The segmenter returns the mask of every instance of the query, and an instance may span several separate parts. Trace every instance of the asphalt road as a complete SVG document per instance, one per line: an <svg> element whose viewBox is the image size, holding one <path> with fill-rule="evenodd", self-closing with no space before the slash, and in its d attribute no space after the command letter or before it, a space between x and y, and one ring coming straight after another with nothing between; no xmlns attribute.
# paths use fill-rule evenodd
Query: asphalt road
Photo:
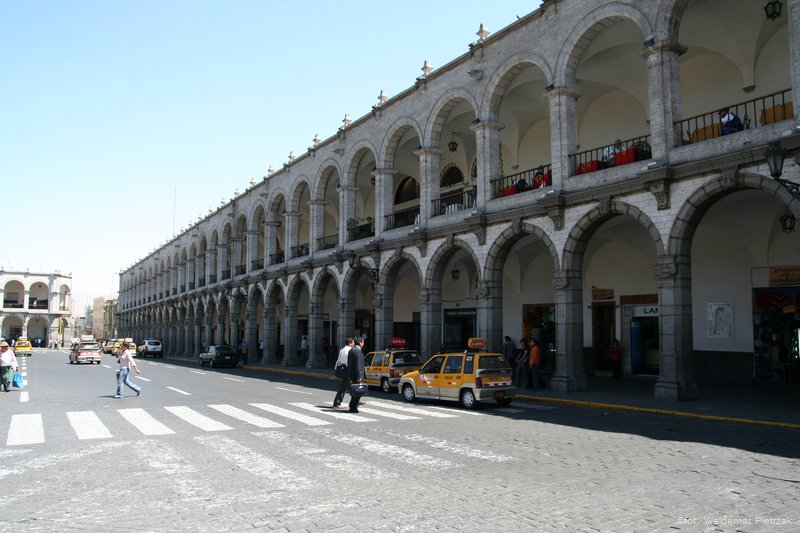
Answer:
<svg viewBox="0 0 800 533"><path fill-rule="evenodd" d="M0 530L5 531L352 531L650 531L695 530L800 531L800 434L797 430L521 402L467 412L453 404L403 403L398 395L373 391L357 416L330 409L337 383L331 380L241 369L201 369L197 364L153 359L140 360L142 396L126 388L124 399L114 399L116 358L104 355L103 365L69 365L66 352L39 350L24 360L28 383L24 390L0 394L0 484Z"/></svg>

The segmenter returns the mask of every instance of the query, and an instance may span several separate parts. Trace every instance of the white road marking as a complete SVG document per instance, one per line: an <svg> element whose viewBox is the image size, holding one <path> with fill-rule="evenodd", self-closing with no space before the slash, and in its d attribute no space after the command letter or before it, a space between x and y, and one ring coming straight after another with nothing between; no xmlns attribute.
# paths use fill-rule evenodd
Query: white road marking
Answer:
<svg viewBox="0 0 800 533"><path fill-rule="evenodd" d="M229 416L256 426L260 428L274 428L285 427L284 425L270 420L266 418L256 415L230 405L222 404L216 405L209 405L209 407Z"/></svg>
<svg viewBox="0 0 800 533"><path fill-rule="evenodd" d="M144 410L140 408L132 408L130 409L119 409L118 412L129 422L146 435L163 435L174 434L175 432L156 420Z"/></svg>
<svg viewBox="0 0 800 533"><path fill-rule="evenodd" d="M139 376L134 376L136 379L148 382L152 381L150 379Z"/></svg>
<svg viewBox="0 0 800 533"><path fill-rule="evenodd" d="M380 455L395 460L409 464L415 467L422 468L428 470L438 470L455 467L459 465L446 460L436 458L432 456L424 454L419 454L405 448L358 436L339 433L334 433L325 429L312 430L324 436L347 445L357 447L362 449L373 455Z"/></svg>
<svg viewBox="0 0 800 533"><path fill-rule="evenodd" d="M471 448L465 445L448 443L447 441L426 436L411 434L401 434L390 431L386 433L393 437L409 440L410 442L422 443L437 449L473 458L481 459L496 462L504 462L513 460L513 456L500 455L487 451Z"/></svg>
<svg viewBox="0 0 800 533"><path fill-rule="evenodd" d="M331 422L312 417L273 405L260 403L251 403L252 406L272 413L281 416L297 421L310 426L316 426L329 425Z"/></svg>
<svg viewBox="0 0 800 533"><path fill-rule="evenodd" d="M234 464L246 472L268 481L268 492L284 493L288 491L294 492L300 490L307 490L313 486L309 480L293 472L279 463L242 445L238 442L232 439L220 436L197 436L195 440L210 449L218 453L219 457Z"/></svg>
<svg viewBox="0 0 800 533"><path fill-rule="evenodd" d="M28 402L29 400L29 394L27 391L24 391L20 392L20 401L21 403Z"/></svg>
<svg viewBox="0 0 800 533"><path fill-rule="evenodd" d="M311 392L303 391L281 387L275 387L276 389L281 390L302 394L310 395L312 394Z"/></svg>
<svg viewBox="0 0 800 533"><path fill-rule="evenodd" d="M37 470L42 471L56 465L69 463L79 460L84 461L87 456L105 453L109 450L128 445L130 443L119 441L112 441L104 443L98 443L92 446L82 448L78 451L69 453L60 453L30 458L26 461L11 468L6 468L0 467L0 479L12 475L23 475L30 470ZM23 493L23 490L16 493Z"/></svg>
<svg viewBox="0 0 800 533"><path fill-rule="evenodd" d="M315 447L305 440L296 436L274 431L268 432L253 432L254 436L264 439L286 451L300 456L321 466L341 472L352 477L371 479L390 479L392 475L369 463L347 455L332 453L329 449Z"/></svg>
<svg viewBox="0 0 800 533"><path fill-rule="evenodd" d="M41 414L19 414L12 416L7 439L7 446L18 445L25 445L43 443L44 441L43 423Z"/></svg>
<svg viewBox="0 0 800 533"><path fill-rule="evenodd" d="M331 409L323 408L308 403L300 402L290 403L290 405L336 418L347 420L360 423L374 422L377 420L358 415L354 413L342 412Z"/></svg>
<svg viewBox="0 0 800 533"><path fill-rule="evenodd" d="M191 393L169 386L168 385L167 389L172 390L180 394L188 396L192 394Z"/></svg>
<svg viewBox="0 0 800 533"><path fill-rule="evenodd" d="M367 405L378 406L383 408L397 410L417 414L438 418L453 418L459 416L455 414L450 414L440 413L436 411L431 411L418 407L412 407L405 405L388 402L385 402L373 400L369 400Z"/></svg>
<svg viewBox="0 0 800 533"><path fill-rule="evenodd" d="M202 371L196 370L191 370L190 372L202 375L204 375L207 373Z"/></svg>
<svg viewBox="0 0 800 533"><path fill-rule="evenodd" d="M457 411L459 414L463 414L477 416L483 416L483 413L466 410L459 410ZM451 413L455 411L453 408L430 406L429 409L435 409L443 411L451 412Z"/></svg>
<svg viewBox="0 0 800 533"><path fill-rule="evenodd" d="M112 438L111 434L93 411L82 411L80 412L67 412L67 417L77 436L80 440L93 439Z"/></svg>
<svg viewBox="0 0 800 533"><path fill-rule="evenodd" d="M21 372L21 374L23 377L27 377L27 371L25 371L24 368Z"/></svg>
<svg viewBox="0 0 800 533"><path fill-rule="evenodd" d="M244 380L239 379L226 376L223 376L223 380L224 379L237 382L244 382Z"/></svg>
<svg viewBox="0 0 800 533"><path fill-rule="evenodd" d="M172 369L176 369L176 367L171 365L159 365L162 366L164 368ZM153 364L155 364L154 362Z"/></svg>
<svg viewBox="0 0 800 533"><path fill-rule="evenodd" d="M367 414L381 416L394 419L401 420L417 420L420 418L416 416L411 416L395 413L385 411L381 411L374 409L370 407L359 407L359 411Z"/></svg>
<svg viewBox="0 0 800 533"><path fill-rule="evenodd" d="M205 431L216 431L231 430L231 427L208 417L186 406L166 406L163 408L185 421Z"/></svg>

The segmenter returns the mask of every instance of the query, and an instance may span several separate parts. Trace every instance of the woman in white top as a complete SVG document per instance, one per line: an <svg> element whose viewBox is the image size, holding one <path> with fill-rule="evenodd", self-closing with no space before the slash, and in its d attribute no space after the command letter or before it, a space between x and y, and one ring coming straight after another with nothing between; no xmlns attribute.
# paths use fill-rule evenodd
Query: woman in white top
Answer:
<svg viewBox="0 0 800 533"><path fill-rule="evenodd" d="M0 379L2 383L2 387L5 392L9 393L14 373L18 368L18 363L14 353L9 347L9 344L4 340L0 342Z"/></svg>
<svg viewBox="0 0 800 533"><path fill-rule="evenodd" d="M129 349L127 343L123 343L124 350L119 358L120 369L118 375L117 391L115 397L116 398L122 398L122 393L123 383L136 392L136 396L140 396L141 388L129 380L129 373L131 368L135 369L137 375L141 373Z"/></svg>

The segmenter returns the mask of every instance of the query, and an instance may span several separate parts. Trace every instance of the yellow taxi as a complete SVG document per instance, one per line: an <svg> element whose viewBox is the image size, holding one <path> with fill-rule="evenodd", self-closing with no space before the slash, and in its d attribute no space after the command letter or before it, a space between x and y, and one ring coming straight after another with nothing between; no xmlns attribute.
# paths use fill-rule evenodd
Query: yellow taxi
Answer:
<svg viewBox="0 0 800 533"><path fill-rule="evenodd" d="M365 357L365 382L371 386L379 386L383 391L388 393L397 388L400 378L405 374L419 369L422 364L419 354L416 350L406 349L406 340L399 337L393 337L388 348L382 351L369 352Z"/></svg>
<svg viewBox="0 0 800 533"><path fill-rule="evenodd" d="M20 335L17 339L14 345L13 350L16 356L26 356L30 357L32 354L32 345L28 338Z"/></svg>
<svg viewBox="0 0 800 533"><path fill-rule="evenodd" d="M132 338L120 338L115 341L112 350L112 355L119 357L124 350L121 343L125 342L128 343L128 348L131 352L131 354L135 357L137 348Z"/></svg>
<svg viewBox="0 0 800 533"><path fill-rule="evenodd" d="M418 398L456 401L466 408L476 408L481 401L494 400L501 406L509 405L517 392L512 380L512 371L502 354L485 352L486 340L481 338L471 338L468 342L468 349L460 353L447 353L434 355L417 371L404 375L399 382L399 391L405 401L412 402Z"/></svg>
<svg viewBox="0 0 800 533"><path fill-rule="evenodd" d="M103 346L103 352L106 354L112 354L114 346L117 341L117 339L108 339Z"/></svg>

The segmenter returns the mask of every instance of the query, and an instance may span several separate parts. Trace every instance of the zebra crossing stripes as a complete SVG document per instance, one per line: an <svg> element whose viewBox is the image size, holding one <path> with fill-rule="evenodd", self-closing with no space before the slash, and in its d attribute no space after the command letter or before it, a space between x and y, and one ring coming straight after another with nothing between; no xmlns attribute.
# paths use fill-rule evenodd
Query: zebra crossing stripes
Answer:
<svg viewBox="0 0 800 533"><path fill-rule="evenodd" d="M438 418L456 418L458 415L450 413L442 413L425 409L392 403L373 400L370 400L367 405L372 406L378 406L385 409L398 410L404 412L423 415Z"/></svg>
<svg viewBox="0 0 800 533"><path fill-rule="evenodd" d="M67 412L67 417L71 426L80 440L97 439L111 438L113 436L93 411L81 411L79 412Z"/></svg>
<svg viewBox="0 0 800 533"><path fill-rule="evenodd" d="M294 402L289 405L291 405L304 409L336 418L361 423L373 422L377 420L361 416L356 416L354 413L342 412L331 410L322 410L318 407L308 403L302 402Z"/></svg>
<svg viewBox="0 0 800 533"><path fill-rule="evenodd" d="M258 403L252 403L250 405L268 412L311 426L320 426L329 425L330 422L309 416L276 406L270 404Z"/></svg>
<svg viewBox="0 0 800 533"><path fill-rule="evenodd" d="M18 414L12 416L7 439L7 446L36 444L44 442L44 434L43 423L41 414Z"/></svg>
<svg viewBox="0 0 800 533"><path fill-rule="evenodd" d="M269 428L278 428L285 427L284 425L270 420L266 418L253 414L241 409L225 404L221 404L217 405L209 405L209 407L231 417L264 429Z"/></svg>
<svg viewBox="0 0 800 533"><path fill-rule="evenodd" d="M142 408L132 408L130 409L119 409L118 412L129 422L145 435L149 436L174 434L175 432L154 418Z"/></svg>
<svg viewBox="0 0 800 533"><path fill-rule="evenodd" d="M233 429L232 427L217 421L198 412L186 406L172 406L170 407L165 407L166 410L187 422L207 432L229 430Z"/></svg>

